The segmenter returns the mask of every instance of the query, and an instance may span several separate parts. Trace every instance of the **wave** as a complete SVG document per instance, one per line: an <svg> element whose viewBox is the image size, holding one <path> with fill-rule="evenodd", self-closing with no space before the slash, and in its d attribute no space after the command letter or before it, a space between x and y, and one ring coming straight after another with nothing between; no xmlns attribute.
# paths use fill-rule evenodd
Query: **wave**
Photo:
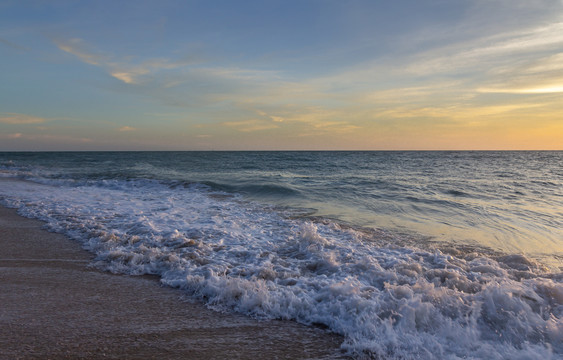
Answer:
<svg viewBox="0 0 563 360"><path fill-rule="evenodd" d="M251 197L265 198L266 197L277 197L298 196L302 195L300 191L291 187L269 183L259 183L253 184L249 183L235 184L225 184L208 181L204 181L203 184L210 186L211 189L228 192L228 193L241 194Z"/></svg>
<svg viewBox="0 0 563 360"><path fill-rule="evenodd" d="M331 220L290 217L266 207L231 196L209 196L220 194L220 186L185 183L182 187L166 185L157 181L90 181L74 187L59 180L48 185L11 180L0 188L0 199L4 205L18 208L21 214L45 220L50 230L65 233L96 254L96 266L119 274L158 274L164 284L179 288L216 309L235 311L259 318L293 320L306 324L321 324L346 338L342 346L354 356L380 358L475 358L500 359L517 358L546 359L560 357L563 351L563 274L548 273L538 264L522 255L487 256L469 251L461 251L456 255L397 245L399 239L392 233L343 226ZM285 189L265 189L279 195Z"/></svg>

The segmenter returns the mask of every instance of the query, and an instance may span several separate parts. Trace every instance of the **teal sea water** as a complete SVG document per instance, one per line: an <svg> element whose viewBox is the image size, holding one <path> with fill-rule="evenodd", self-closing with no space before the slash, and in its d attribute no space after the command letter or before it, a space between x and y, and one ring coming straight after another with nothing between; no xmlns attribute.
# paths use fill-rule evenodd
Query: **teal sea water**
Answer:
<svg viewBox="0 0 563 360"><path fill-rule="evenodd" d="M21 214L45 220L49 229L66 234L97 255L96 266L118 273L160 275L162 283L179 288L213 307L257 317L290 319L307 324L319 324L345 336L344 348L355 356L395 358L561 358L563 350L563 152L122 152L0 153L0 203L18 208Z"/></svg>

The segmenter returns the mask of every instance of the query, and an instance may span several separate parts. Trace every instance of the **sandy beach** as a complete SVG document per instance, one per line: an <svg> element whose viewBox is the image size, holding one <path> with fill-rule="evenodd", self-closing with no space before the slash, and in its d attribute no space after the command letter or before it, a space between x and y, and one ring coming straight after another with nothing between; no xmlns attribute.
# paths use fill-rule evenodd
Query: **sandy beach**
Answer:
<svg viewBox="0 0 563 360"><path fill-rule="evenodd" d="M12 209L0 208L0 359L157 359L298 359L312 358L319 359L344 358L339 348L342 338L319 329L307 327L288 321L257 321L244 316L218 313L183 298L181 291L161 286L156 278L123 276L100 272L88 266L93 257L76 243L62 235L48 232L42 228L42 222L21 217Z"/></svg>

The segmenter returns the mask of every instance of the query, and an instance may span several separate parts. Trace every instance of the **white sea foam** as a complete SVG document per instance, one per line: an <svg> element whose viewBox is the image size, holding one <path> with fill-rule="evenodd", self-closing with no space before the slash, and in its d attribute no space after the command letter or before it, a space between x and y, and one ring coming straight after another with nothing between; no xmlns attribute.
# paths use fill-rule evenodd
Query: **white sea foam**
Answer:
<svg viewBox="0 0 563 360"><path fill-rule="evenodd" d="M344 347L357 356L399 358L551 359L563 356L563 286L561 277L551 274L541 274L533 262L522 256L506 256L495 259L469 254L456 257L447 254L393 245L392 238L381 241L376 234L342 227L333 222L292 219L280 213L232 196L219 196L197 185L172 187L149 181L102 181L70 185L60 180L49 180L50 184L19 181L1 181L0 194L3 204L17 208L24 215L45 220L49 229L69 235L97 254L96 265L112 272L130 274L158 274L163 283L181 289L218 309L232 310L257 317L291 319L307 324L321 324L345 336Z"/></svg>

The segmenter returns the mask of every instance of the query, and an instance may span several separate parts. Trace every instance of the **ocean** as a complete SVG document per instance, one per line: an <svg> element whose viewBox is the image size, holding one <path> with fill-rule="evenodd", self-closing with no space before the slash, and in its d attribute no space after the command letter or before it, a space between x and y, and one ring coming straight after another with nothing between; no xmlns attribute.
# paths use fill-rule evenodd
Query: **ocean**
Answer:
<svg viewBox="0 0 563 360"><path fill-rule="evenodd" d="M17 209L22 216L45 220L47 229L65 234L96 255L93 266L116 273L133 275L155 274L165 283L219 311L237 312L261 319L286 319L313 326L321 326L344 336L342 348L354 357L394 359L561 359L563 355L563 151L488 151L376 152L64 152L0 153L0 204Z"/></svg>

